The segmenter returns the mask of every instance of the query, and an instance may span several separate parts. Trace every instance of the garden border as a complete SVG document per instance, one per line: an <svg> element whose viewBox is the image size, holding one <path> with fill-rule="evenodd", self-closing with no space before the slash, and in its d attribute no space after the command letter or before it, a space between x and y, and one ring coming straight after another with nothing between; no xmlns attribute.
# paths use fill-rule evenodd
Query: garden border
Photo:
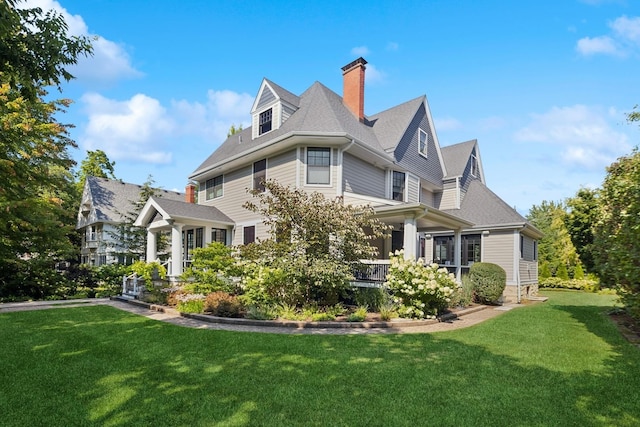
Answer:
<svg viewBox="0 0 640 427"><path fill-rule="evenodd" d="M300 329L303 328L315 328L322 329L326 328L341 329L353 329L357 328L364 329L385 328L389 329L398 328L414 327L430 325L446 322L450 322L460 317L487 309L489 306L483 305L479 305L453 312L447 313L435 319L425 319L421 320L409 319L397 319L390 321L360 322L326 321L305 321L283 320L263 320L240 318L233 318L219 317L211 315L188 313L182 313L175 309L167 306L149 303L143 301L126 298L119 296L114 296L109 299L116 301L123 302L145 308L152 311L176 315L183 317L205 322L230 325L268 327L283 327Z"/></svg>

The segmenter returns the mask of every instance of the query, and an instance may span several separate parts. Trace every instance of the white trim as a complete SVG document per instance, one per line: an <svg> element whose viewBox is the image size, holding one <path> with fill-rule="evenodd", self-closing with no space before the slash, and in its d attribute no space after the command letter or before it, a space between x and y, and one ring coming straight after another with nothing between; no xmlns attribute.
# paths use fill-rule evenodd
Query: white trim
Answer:
<svg viewBox="0 0 640 427"><path fill-rule="evenodd" d="M296 188L300 188L301 186L301 165L302 161L301 156L302 151L301 147L296 147Z"/></svg>
<svg viewBox="0 0 640 427"><path fill-rule="evenodd" d="M333 186L333 161L334 157L333 152L333 148L331 147L305 146L304 149L304 182L306 187L314 187L327 188ZM330 157L329 158L329 181L327 184L321 183L308 183L308 153L309 149L328 149Z"/></svg>
<svg viewBox="0 0 640 427"><path fill-rule="evenodd" d="M418 128L418 153L423 157L427 159L428 159L428 133L421 128ZM421 135L424 134L425 136L425 145L424 143L425 152L422 152L420 148L421 148Z"/></svg>

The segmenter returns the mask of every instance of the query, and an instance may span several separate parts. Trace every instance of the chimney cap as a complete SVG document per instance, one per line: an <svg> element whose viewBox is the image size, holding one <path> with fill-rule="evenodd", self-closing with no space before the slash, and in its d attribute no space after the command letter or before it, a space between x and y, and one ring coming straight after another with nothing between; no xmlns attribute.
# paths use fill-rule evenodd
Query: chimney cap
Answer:
<svg viewBox="0 0 640 427"><path fill-rule="evenodd" d="M359 58L355 60L343 67L342 66L342 71L345 72L356 66L361 64L363 66L367 64L367 62L363 57L359 57Z"/></svg>

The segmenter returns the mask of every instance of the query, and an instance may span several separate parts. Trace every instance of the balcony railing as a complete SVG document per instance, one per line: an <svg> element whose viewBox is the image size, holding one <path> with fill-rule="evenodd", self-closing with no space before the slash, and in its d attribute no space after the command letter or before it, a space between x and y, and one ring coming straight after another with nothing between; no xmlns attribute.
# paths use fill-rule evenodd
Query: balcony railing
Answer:
<svg viewBox="0 0 640 427"><path fill-rule="evenodd" d="M354 276L357 282L368 282L381 283L386 281L386 277L389 271L390 260L362 260L363 265L354 272Z"/></svg>

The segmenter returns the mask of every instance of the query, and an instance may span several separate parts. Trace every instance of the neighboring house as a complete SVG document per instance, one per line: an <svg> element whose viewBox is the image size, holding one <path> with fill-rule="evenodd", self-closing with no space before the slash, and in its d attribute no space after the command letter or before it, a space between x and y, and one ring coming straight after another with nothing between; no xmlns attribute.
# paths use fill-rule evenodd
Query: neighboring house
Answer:
<svg viewBox="0 0 640 427"><path fill-rule="evenodd" d="M479 147L475 140L440 148L426 97L421 96L371 116L364 116L364 84L366 61L361 57L343 68L344 93L342 97L317 81L298 97L266 78L262 81L251 111L252 126L231 136L190 175L189 179L199 184L197 212L181 205L181 215L165 211L159 200L150 200L135 224L147 226L151 232L172 228L176 243L185 229L202 236L196 246L219 240L232 245L246 244L267 235L267 229L258 215L243 208L243 204L252 197L247 189L263 190L263 179L274 179L285 185L321 193L330 198L343 197L346 204L374 206L377 217L394 227L389 239L377 242L381 259L388 258L388 253L402 248L406 258L422 258L428 262L437 262L460 276L476 261L497 263L507 271L508 294L532 293L537 289L537 240L543 235L486 186ZM203 206L210 207L212 219L204 220ZM188 259L183 253L175 249L172 258ZM182 270L174 268L169 275L178 276Z"/></svg>
<svg viewBox="0 0 640 427"><path fill-rule="evenodd" d="M81 253L81 263L98 266L106 264L121 263L126 261L117 254L122 251L114 237L118 230L118 226L126 220L122 217L133 209L133 203L139 200L142 186L104 178L88 176L85 182L80 208L78 213L76 229L80 230L82 234ZM158 189L156 190L163 201L184 200L186 194Z"/></svg>

